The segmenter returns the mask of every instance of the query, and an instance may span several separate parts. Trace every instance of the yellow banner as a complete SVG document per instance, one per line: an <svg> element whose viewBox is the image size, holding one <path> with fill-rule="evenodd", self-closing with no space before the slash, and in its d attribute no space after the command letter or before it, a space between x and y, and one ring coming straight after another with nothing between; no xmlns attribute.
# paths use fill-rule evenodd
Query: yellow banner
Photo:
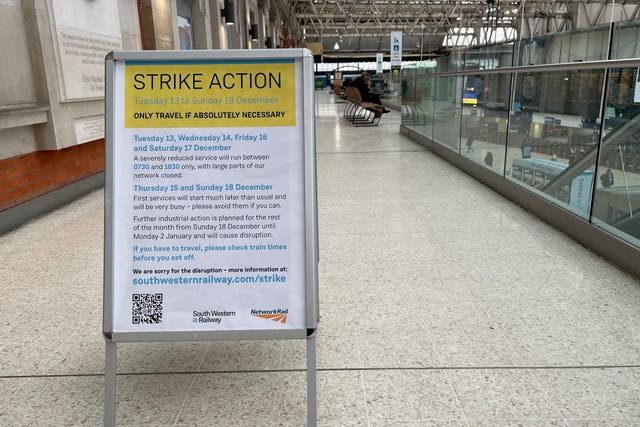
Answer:
<svg viewBox="0 0 640 427"><path fill-rule="evenodd" d="M271 61L195 61L189 62L167 61L149 62L127 61L125 68L125 127L130 128L199 128L222 127L262 127L295 126L296 122L295 64L293 60Z"/></svg>
<svg viewBox="0 0 640 427"><path fill-rule="evenodd" d="M322 55L323 51L323 46L321 42L307 42L307 47L313 54L314 55Z"/></svg>

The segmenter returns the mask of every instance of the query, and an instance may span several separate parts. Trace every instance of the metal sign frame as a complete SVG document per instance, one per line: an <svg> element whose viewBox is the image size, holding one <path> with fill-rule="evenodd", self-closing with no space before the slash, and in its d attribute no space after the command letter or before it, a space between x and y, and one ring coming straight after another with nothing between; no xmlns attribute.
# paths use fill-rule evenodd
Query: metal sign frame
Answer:
<svg viewBox="0 0 640 427"><path fill-rule="evenodd" d="M103 330L105 340L105 405L104 424L111 426L115 424L117 343L136 342L257 339L307 339L307 411L308 425L316 425L316 370L315 337L319 315L317 262L319 258L318 251L316 191L314 91L313 56L308 49L264 49L260 50L237 50L149 51L132 51L112 52L107 55L105 63L105 136L106 145L105 162L104 269ZM129 60L142 61L176 61L235 60L251 61L288 59L301 64L302 94L302 118L303 156L304 226L305 328L280 330L275 329L253 330L128 332L113 332L114 310L114 216L116 208L114 198L114 149L116 130L114 117L116 109L125 107L114 103L116 62Z"/></svg>

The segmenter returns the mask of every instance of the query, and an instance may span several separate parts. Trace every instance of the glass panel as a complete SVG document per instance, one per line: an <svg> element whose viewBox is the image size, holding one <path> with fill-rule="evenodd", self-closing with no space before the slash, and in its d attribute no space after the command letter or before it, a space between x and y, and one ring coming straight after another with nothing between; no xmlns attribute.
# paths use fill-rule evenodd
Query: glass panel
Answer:
<svg viewBox="0 0 640 427"><path fill-rule="evenodd" d="M559 35L551 38L551 48L552 52L550 58L554 62L546 62L549 63L557 62L560 63L571 62L572 58L571 53L571 35Z"/></svg>
<svg viewBox="0 0 640 427"><path fill-rule="evenodd" d="M589 33L582 32L582 33L573 34L567 39L568 45L566 45L566 50L568 54L568 58L567 62L583 61L587 58L589 43Z"/></svg>
<svg viewBox="0 0 640 427"><path fill-rule="evenodd" d="M436 58L437 65L436 72L439 73L449 71L449 65L450 55L445 55L447 56L441 56Z"/></svg>
<svg viewBox="0 0 640 427"><path fill-rule="evenodd" d="M514 43L504 43L502 44L482 47L470 48L464 52L464 70L479 69L492 69L504 67L510 67L512 64Z"/></svg>
<svg viewBox="0 0 640 427"><path fill-rule="evenodd" d="M462 118L462 136L463 142L462 155L493 170L501 175L504 173L504 159L507 128L509 91L511 74L498 74L496 75L486 75L466 76L463 95Z"/></svg>
<svg viewBox="0 0 640 427"><path fill-rule="evenodd" d="M519 66L524 66L538 64L542 64L542 59L540 57L542 53L541 44L543 43L541 38L536 39L521 40L516 43L516 55L514 61L514 65Z"/></svg>
<svg viewBox="0 0 640 427"><path fill-rule="evenodd" d="M436 70L439 73L458 71L462 69L463 61L463 50L456 50L447 54L447 55L436 58L437 65Z"/></svg>
<svg viewBox="0 0 640 427"><path fill-rule="evenodd" d="M603 143L601 145L598 172L599 178L597 181L591 222L640 247L640 85L637 68L611 70L608 84Z"/></svg>
<svg viewBox="0 0 640 427"><path fill-rule="evenodd" d="M580 29L569 32L559 33L518 41L516 64L522 66L584 61L589 60L602 60L607 59L607 43L609 36L609 25L604 25L585 29Z"/></svg>
<svg viewBox="0 0 640 427"><path fill-rule="evenodd" d="M615 23L614 27L611 56L611 59L616 59L635 58L640 57L640 20Z"/></svg>
<svg viewBox="0 0 640 427"><path fill-rule="evenodd" d="M407 96L402 109L402 123L430 139L433 139L433 92L434 78L426 77L421 77L411 82L413 86L407 81Z"/></svg>
<svg viewBox="0 0 640 427"><path fill-rule="evenodd" d="M609 38L609 31L597 31L589 33L588 46L585 59L586 61L602 60L606 59L606 53L608 48Z"/></svg>
<svg viewBox="0 0 640 427"><path fill-rule="evenodd" d="M418 120L421 121L423 115L424 117L424 123L416 122L416 130L431 139L433 139L434 109L434 92L435 78L429 77L424 77L418 80L417 90L424 95L420 97L419 96L417 105L418 109L417 114L419 115Z"/></svg>
<svg viewBox="0 0 640 427"><path fill-rule="evenodd" d="M507 151L506 174L508 178L523 185L583 217L588 218L592 186L594 178L599 128L600 105L605 72L599 70L577 71L516 74Z"/></svg>
<svg viewBox="0 0 640 427"><path fill-rule="evenodd" d="M416 103L416 69L403 69L400 84L400 91L402 100L401 115L401 124L411 129L415 129L416 119L414 113L414 106Z"/></svg>
<svg viewBox="0 0 640 427"><path fill-rule="evenodd" d="M440 77L435 79L434 92L434 135L433 139L437 142L459 152L460 146L460 124L462 85L463 77Z"/></svg>

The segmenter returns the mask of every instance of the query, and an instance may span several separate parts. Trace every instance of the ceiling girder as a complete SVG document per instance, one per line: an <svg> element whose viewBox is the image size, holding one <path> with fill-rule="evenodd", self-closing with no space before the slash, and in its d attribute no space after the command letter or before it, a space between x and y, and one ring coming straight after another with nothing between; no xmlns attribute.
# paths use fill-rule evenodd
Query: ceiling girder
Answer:
<svg viewBox="0 0 640 427"><path fill-rule="evenodd" d="M432 50L442 49L433 40L440 41L447 36L458 40L470 35L477 41L482 40L481 34L506 34L509 29L528 36L568 30L574 28L577 14L581 14L590 25L597 25L607 6L613 4L611 0L457 0L271 0L271 4L276 7L296 45L303 46L306 41L317 41L334 40L339 37L348 38L354 53L378 49L386 44L385 39L392 30L402 31L405 37L418 36L420 54L427 43ZM622 14L633 18L640 14L640 3L623 9ZM429 43L423 37L431 37Z"/></svg>

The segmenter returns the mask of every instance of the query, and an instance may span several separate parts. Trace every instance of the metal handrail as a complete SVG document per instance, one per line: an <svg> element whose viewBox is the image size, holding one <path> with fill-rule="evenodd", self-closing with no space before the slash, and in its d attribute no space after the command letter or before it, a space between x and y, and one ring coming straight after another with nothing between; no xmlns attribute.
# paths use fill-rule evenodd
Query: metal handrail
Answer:
<svg viewBox="0 0 640 427"><path fill-rule="evenodd" d="M623 59L606 60L588 61L582 61L566 63L519 66L504 67L500 68L451 71L441 73L419 74L405 77L411 78L432 77L452 77L470 75L480 75L518 73L547 72L560 71L591 70L595 69L640 67L640 58L627 58Z"/></svg>

